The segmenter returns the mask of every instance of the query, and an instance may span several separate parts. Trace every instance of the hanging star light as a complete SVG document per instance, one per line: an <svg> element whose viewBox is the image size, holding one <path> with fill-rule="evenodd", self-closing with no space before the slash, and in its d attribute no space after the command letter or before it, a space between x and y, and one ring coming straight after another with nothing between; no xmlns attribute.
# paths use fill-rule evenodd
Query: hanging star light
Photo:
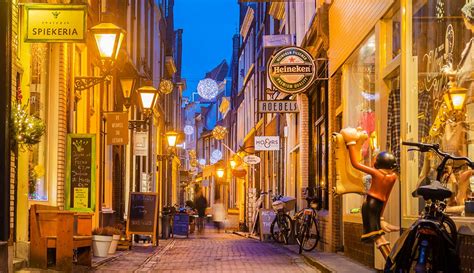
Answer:
<svg viewBox="0 0 474 273"><path fill-rule="evenodd" d="M201 158L201 159L198 160L198 163L203 166L207 165L206 164L206 160Z"/></svg>
<svg viewBox="0 0 474 273"><path fill-rule="evenodd" d="M211 165L216 163L219 161L216 159L211 157L210 162Z"/></svg>
<svg viewBox="0 0 474 273"><path fill-rule="evenodd" d="M173 82L169 80L162 80L159 85L159 89L160 93L165 94L165 95L171 93L173 90L173 86L174 88Z"/></svg>
<svg viewBox="0 0 474 273"><path fill-rule="evenodd" d="M217 162L217 161L221 160L223 155L221 151L217 149L215 149L211 154L211 164L213 159Z"/></svg>
<svg viewBox="0 0 474 273"><path fill-rule="evenodd" d="M193 150L189 150L189 156L194 159L196 158L196 150L192 149Z"/></svg>
<svg viewBox="0 0 474 273"><path fill-rule="evenodd" d="M227 128L226 128L222 126L217 126L213 129L212 133L214 138L218 140L223 140L225 136L227 133Z"/></svg>
<svg viewBox="0 0 474 273"><path fill-rule="evenodd" d="M191 135L194 134L194 129L192 125L186 125L183 130L185 131L183 132L187 135Z"/></svg>
<svg viewBox="0 0 474 273"><path fill-rule="evenodd" d="M207 78L206 79L200 80L197 87L198 92L201 97L205 99L210 100L216 97L218 93L218 84L213 79Z"/></svg>

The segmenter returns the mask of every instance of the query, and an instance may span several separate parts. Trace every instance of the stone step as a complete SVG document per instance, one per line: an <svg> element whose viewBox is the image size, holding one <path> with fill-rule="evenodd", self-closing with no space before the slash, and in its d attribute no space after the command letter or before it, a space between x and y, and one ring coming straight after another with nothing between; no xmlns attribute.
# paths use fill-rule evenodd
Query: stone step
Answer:
<svg viewBox="0 0 474 273"><path fill-rule="evenodd" d="M27 261L23 259L18 258L14 258L13 261L13 267L14 271L17 271L23 268L27 267Z"/></svg>

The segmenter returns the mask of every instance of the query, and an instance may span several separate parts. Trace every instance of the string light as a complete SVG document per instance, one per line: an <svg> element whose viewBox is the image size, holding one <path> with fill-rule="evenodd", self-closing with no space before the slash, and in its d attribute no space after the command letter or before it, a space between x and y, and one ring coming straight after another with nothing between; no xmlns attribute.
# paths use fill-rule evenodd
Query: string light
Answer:
<svg viewBox="0 0 474 273"><path fill-rule="evenodd" d="M184 128L184 133L187 135L193 135L194 133L194 127L190 125L186 125Z"/></svg>
<svg viewBox="0 0 474 273"><path fill-rule="evenodd" d="M213 158L215 162L214 163L220 160L221 160L223 155L221 151L217 149L215 150L211 153L211 164L213 160Z"/></svg>
<svg viewBox="0 0 474 273"><path fill-rule="evenodd" d="M218 87L217 83L213 79L207 78L206 79L200 80L197 87L198 93L201 97L205 99L210 100L216 97L218 93Z"/></svg>

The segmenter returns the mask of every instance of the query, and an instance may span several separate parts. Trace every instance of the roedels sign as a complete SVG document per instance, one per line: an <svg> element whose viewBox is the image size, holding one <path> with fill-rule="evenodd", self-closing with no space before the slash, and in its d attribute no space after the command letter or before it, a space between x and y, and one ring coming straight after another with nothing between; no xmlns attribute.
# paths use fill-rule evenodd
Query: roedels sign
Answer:
<svg viewBox="0 0 474 273"><path fill-rule="evenodd" d="M86 5L58 5L36 4L25 4L26 20L26 33L25 42L84 42L86 33Z"/></svg>

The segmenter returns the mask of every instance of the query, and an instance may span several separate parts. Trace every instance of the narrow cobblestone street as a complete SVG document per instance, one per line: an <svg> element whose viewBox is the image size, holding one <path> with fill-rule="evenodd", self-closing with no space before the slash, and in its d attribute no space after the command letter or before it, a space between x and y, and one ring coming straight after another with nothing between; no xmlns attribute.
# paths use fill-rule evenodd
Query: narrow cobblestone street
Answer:
<svg viewBox="0 0 474 273"><path fill-rule="evenodd" d="M160 246L156 249L146 248L142 250L138 248L115 259L96 267L94 272L212 272L320 272L304 262L302 258L282 247L269 243L264 243L232 234L208 232L202 235L193 235L186 239L178 238L160 242Z"/></svg>

